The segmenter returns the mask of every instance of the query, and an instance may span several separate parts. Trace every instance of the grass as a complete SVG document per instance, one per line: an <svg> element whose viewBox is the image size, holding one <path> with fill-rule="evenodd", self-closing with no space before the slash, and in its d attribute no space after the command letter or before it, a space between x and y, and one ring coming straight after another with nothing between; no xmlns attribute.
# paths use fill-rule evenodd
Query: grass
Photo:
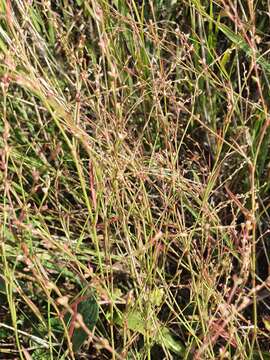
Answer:
<svg viewBox="0 0 270 360"><path fill-rule="evenodd" d="M269 359L269 297L269 159L269 78L270 64L268 47L269 9L266 1L244 1L160 0L150 1L64 0L50 1L0 0L1 107L0 192L1 265L0 288L0 357L4 359L244 359Z"/></svg>

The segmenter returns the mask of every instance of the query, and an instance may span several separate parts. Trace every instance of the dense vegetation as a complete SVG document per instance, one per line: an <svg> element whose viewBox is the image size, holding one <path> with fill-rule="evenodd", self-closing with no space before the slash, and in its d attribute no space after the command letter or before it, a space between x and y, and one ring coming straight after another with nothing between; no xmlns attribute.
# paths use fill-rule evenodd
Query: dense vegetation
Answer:
<svg viewBox="0 0 270 360"><path fill-rule="evenodd" d="M270 69L269 44L270 39L269 2L248 0L140 0L0 0L1 107L0 136L0 239L1 246L0 299L0 358L7 359L233 359L269 359L270 303L269 248L270 153L269 79Z"/></svg>

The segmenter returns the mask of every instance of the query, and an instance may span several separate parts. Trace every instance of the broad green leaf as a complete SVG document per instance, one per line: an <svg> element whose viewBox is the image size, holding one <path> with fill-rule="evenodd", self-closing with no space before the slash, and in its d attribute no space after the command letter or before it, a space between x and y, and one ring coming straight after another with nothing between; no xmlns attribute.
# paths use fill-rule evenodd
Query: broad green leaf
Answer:
<svg viewBox="0 0 270 360"><path fill-rule="evenodd" d="M152 304L156 306L157 306L161 305L163 297L164 297L164 290L159 288L156 288L156 289L152 291L150 295L150 299L149 299L151 303Z"/></svg>
<svg viewBox="0 0 270 360"><path fill-rule="evenodd" d="M184 348L180 341L175 340L172 335L169 329L165 327L161 330L159 337L160 341L160 344L162 344L173 352L180 355L180 354L184 354Z"/></svg>
<svg viewBox="0 0 270 360"><path fill-rule="evenodd" d="M82 316L84 323L90 331L93 331L95 325L96 325L99 315L99 308L95 297L93 295L86 299L80 302L77 306L77 312ZM71 337L74 352L77 352L88 336L87 334L81 327L77 328L75 327L74 331ZM71 315L68 313L65 317L65 322L69 327L71 323Z"/></svg>
<svg viewBox="0 0 270 360"><path fill-rule="evenodd" d="M145 336L147 332L157 344L163 346L182 357L185 353L185 349L183 345L180 341L174 339L172 334L170 330L158 321L154 321L150 319L147 324L145 320L141 314L137 310L132 310L126 315L120 313L115 316L114 320L116 324L123 327L126 323L129 330L140 333Z"/></svg>
<svg viewBox="0 0 270 360"><path fill-rule="evenodd" d="M225 51L222 56L220 63L220 65L223 71L226 71L226 69L225 69L227 64L230 59L230 56L232 52L234 49L235 48L230 48L226 50Z"/></svg>
<svg viewBox="0 0 270 360"><path fill-rule="evenodd" d="M265 328L268 330L266 331L270 331L270 322L269 318L263 318L263 322L265 326Z"/></svg>

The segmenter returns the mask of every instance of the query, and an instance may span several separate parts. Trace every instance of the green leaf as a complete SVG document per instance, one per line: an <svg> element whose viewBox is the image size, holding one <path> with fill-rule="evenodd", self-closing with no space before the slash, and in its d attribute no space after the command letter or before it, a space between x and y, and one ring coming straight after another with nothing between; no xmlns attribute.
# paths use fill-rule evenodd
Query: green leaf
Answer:
<svg viewBox="0 0 270 360"><path fill-rule="evenodd" d="M220 31L222 31L225 36L234 44L239 48L245 52L245 54L251 58L255 55L256 60L259 65L268 73L270 73L270 64L257 50L254 54L254 51L249 45L243 37L242 37L237 33L230 29L227 25L223 24L218 21L214 21L205 10L205 9L198 0L193 0L193 2L200 13L200 14L206 18L211 22L214 22Z"/></svg>
<svg viewBox="0 0 270 360"><path fill-rule="evenodd" d="M226 71L225 69L227 64L230 59L230 56L233 50L233 48L228 48L223 54L221 59L220 64L221 67L223 72L227 72Z"/></svg>
<svg viewBox="0 0 270 360"><path fill-rule="evenodd" d="M164 291L163 289L155 288L151 293L149 299L152 305L156 306L160 306L162 302L164 295Z"/></svg>
<svg viewBox="0 0 270 360"><path fill-rule="evenodd" d="M160 343L164 346L169 349L173 352L180 355L180 354L184 354L184 348L180 341L175 340L172 335L169 329L165 327L161 330L159 337L160 341Z"/></svg>
<svg viewBox="0 0 270 360"><path fill-rule="evenodd" d="M257 360L262 360L262 359L266 360L270 360L270 353L268 352L257 351L253 351L252 355L252 359Z"/></svg>
<svg viewBox="0 0 270 360"><path fill-rule="evenodd" d="M265 327L267 331L270 331L270 323L269 318L264 318L262 319Z"/></svg>
<svg viewBox="0 0 270 360"><path fill-rule="evenodd" d="M94 295L80 302L77 307L77 313L81 315L83 319L84 323L91 332L94 328L98 320L99 314L99 308L98 304ZM86 339L87 339L88 335L80 326L79 328L75 328L71 338L73 346L73 352L77 352ZM71 320L71 315L67 314L64 319L67 325L70 326L72 321Z"/></svg>
<svg viewBox="0 0 270 360"><path fill-rule="evenodd" d="M235 33L227 26L223 24L218 24L219 29L238 47L246 53L246 55L252 58L254 54L248 43L239 35ZM262 66L262 67L266 72L270 73L270 63L258 52L256 52L255 55L257 63Z"/></svg>
<svg viewBox="0 0 270 360"><path fill-rule="evenodd" d="M46 349L43 349L42 348L34 350L32 354L31 353L31 358L34 360L50 360L51 358L50 352Z"/></svg>
<svg viewBox="0 0 270 360"><path fill-rule="evenodd" d="M156 322L150 319L147 323L142 315L136 310L132 310L127 314L119 313L115 316L114 320L117 325L124 326L124 324L127 324L128 329L135 332L138 332L145 336L147 332L150 333L151 338L158 344L165 347L170 350L174 353L182 357L185 353L185 348L183 344L179 341L174 339L172 334L170 330L157 320Z"/></svg>

